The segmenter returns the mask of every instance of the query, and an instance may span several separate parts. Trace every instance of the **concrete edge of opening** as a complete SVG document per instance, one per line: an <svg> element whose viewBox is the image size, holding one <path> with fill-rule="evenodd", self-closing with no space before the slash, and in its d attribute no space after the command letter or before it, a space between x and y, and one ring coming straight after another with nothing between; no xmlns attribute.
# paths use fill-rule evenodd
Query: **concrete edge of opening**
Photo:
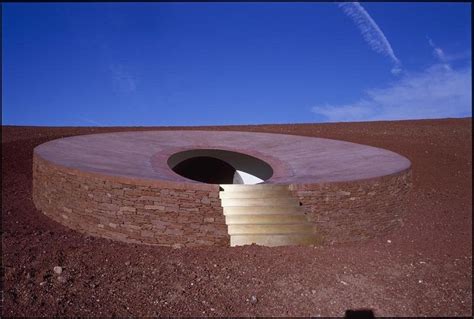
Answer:
<svg viewBox="0 0 474 319"><path fill-rule="evenodd" d="M273 169L270 164L257 157L240 152L221 149L191 149L178 152L171 155L167 161L168 166L176 173L183 177L205 183L220 184L226 183L241 184L255 184L264 182L273 176ZM231 170L227 170L227 165ZM216 176L220 174L224 176Z"/></svg>

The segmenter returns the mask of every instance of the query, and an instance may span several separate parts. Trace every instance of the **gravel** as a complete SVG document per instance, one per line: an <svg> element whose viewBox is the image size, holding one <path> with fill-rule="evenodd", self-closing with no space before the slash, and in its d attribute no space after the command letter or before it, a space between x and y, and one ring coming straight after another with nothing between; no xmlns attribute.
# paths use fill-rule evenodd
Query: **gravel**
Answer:
<svg viewBox="0 0 474 319"><path fill-rule="evenodd" d="M240 126L205 128L283 133L339 139L385 148L405 156L412 161L414 188L407 199L408 209L402 217L403 226L383 236L362 242L324 247L260 247L255 245L231 248L222 247L174 248L127 244L83 235L58 224L35 209L31 195L32 171L32 151L34 147L49 140L72 135L131 130L148 130L152 128L82 128L2 127L2 208L3 298L2 317L77 316L101 317L200 316L342 316L349 314L384 316L472 316L472 123L470 119L457 119L356 123ZM64 270L59 275L52 268L58 264ZM124 264L133 260L133 266Z"/></svg>
<svg viewBox="0 0 474 319"><path fill-rule="evenodd" d="M61 274L63 270L62 267L58 266L55 266L53 269L54 273L55 273L59 275Z"/></svg>

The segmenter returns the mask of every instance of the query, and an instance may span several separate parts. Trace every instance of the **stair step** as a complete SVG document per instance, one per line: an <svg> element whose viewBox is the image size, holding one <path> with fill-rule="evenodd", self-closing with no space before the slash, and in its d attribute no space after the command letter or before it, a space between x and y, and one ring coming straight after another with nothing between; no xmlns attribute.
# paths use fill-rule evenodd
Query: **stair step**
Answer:
<svg viewBox="0 0 474 319"><path fill-rule="evenodd" d="M253 235L262 234L292 234L296 233L298 234L307 233L312 234L313 230L312 224L308 223L301 223L297 224L260 224L228 225L228 232L231 237L234 235L249 234L255 234Z"/></svg>
<svg viewBox="0 0 474 319"><path fill-rule="evenodd" d="M308 222L299 201L289 189L289 185L269 184L245 185L225 184L220 186L223 190L219 194L230 238L231 246L249 245L253 243L258 245L271 246L302 245L319 244L320 236L314 234L314 228L312 223Z"/></svg>
<svg viewBox="0 0 474 319"><path fill-rule="evenodd" d="M292 214L296 214L298 215L303 214L303 210L301 206L290 206L286 207L278 206L254 206L250 207L246 206L223 206L223 211L225 216L236 215L271 215L275 214L279 215L283 214L287 215Z"/></svg>
<svg viewBox="0 0 474 319"><path fill-rule="evenodd" d="M221 199L230 198L276 198L274 197L281 198L293 198L292 193L288 190L254 190L250 191L220 191L219 196Z"/></svg>
<svg viewBox="0 0 474 319"><path fill-rule="evenodd" d="M254 234L250 235L233 235L230 239L230 243L233 248L235 246L250 245L254 243L258 245L268 246L272 247L273 246L301 245L311 245L320 243L321 239L317 235L313 234L285 234L257 235Z"/></svg>
<svg viewBox="0 0 474 319"><path fill-rule="evenodd" d="M221 203L223 207L232 206L291 206L300 206L299 201L294 198L288 197L280 198L277 197L273 198L225 198L221 199Z"/></svg>
<svg viewBox="0 0 474 319"><path fill-rule="evenodd" d="M279 184L255 184L251 185L247 184L220 184L220 187L225 191L231 191L229 192L238 191L248 191L265 190L269 191L284 190L289 190L289 185Z"/></svg>
<svg viewBox="0 0 474 319"><path fill-rule="evenodd" d="M303 223L307 222L305 215L301 214L283 214L285 215L275 214L264 215L258 214L248 214L244 215L229 215L225 217L226 223L227 225L248 224L292 224Z"/></svg>

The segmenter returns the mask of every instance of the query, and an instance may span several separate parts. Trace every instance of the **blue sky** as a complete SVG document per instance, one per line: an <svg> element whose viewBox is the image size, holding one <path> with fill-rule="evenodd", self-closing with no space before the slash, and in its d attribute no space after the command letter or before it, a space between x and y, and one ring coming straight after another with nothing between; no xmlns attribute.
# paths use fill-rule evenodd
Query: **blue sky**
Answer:
<svg viewBox="0 0 474 319"><path fill-rule="evenodd" d="M16 3L2 4L2 125L101 126L202 125L333 122L458 117L472 116L471 69L471 4L463 3L274 3L60 3L54 4Z"/></svg>

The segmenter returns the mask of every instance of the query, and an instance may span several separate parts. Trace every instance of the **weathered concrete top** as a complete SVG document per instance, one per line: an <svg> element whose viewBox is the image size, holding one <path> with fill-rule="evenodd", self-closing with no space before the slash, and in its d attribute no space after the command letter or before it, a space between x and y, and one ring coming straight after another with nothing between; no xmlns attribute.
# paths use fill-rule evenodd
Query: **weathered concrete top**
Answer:
<svg viewBox="0 0 474 319"><path fill-rule="evenodd" d="M133 180L149 180L159 182L184 183L190 186L206 185L178 175L169 168L167 161L172 154L189 149L221 149L243 153L262 159L272 166L274 173L266 182L272 184L310 184L332 182L343 182L380 177L401 172L409 168L411 164L407 158L390 151L374 147L337 140L281 134L219 131L187 131L154 131L122 132L76 136L49 141L35 148L34 155L53 164L77 171L98 175L115 176Z"/></svg>

